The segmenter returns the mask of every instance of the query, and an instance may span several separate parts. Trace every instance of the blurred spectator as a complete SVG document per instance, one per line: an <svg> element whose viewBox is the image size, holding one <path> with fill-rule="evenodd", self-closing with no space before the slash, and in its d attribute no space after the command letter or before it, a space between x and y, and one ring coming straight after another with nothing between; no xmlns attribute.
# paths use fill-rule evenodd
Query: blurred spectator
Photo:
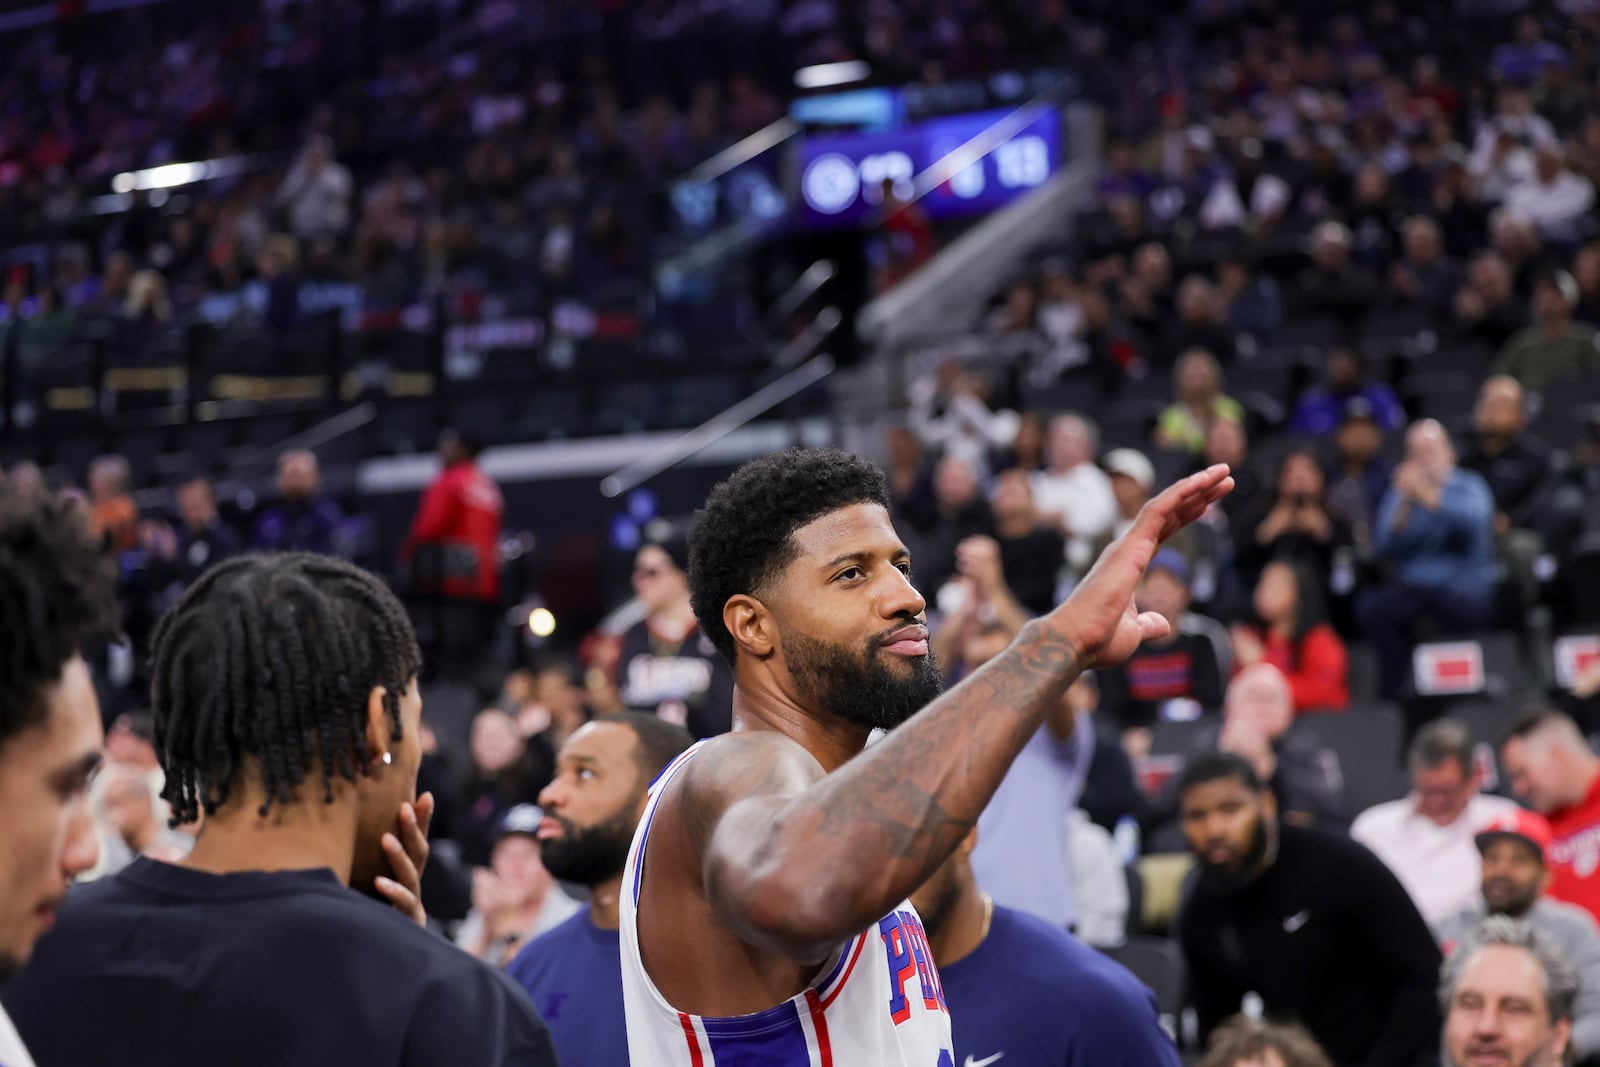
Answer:
<svg viewBox="0 0 1600 1067"><path fill-rule="evenodd" d="M1480 475L1490 489L1496 508L1494 522L1496 534L1503 539L1512 529L1532 530L1539 526L1539 511L1553 472L1548 448L1528 431L1524 392L1517 380L1504 374L1488 378L1480 389L1473 415L1473 433L1461 458L1461 466Z"/></svg>
<svg viewBox="0 0 1600 1067"><path fill-rule="evenodd" d="M1499 350L1527 324L1527 316L1515 300L1513 281L1510 268L1502 257L1491 251L1482 251L1472 258L1469 264L1467 283L1457 292L1453 305L1456 329L1464 338L1479 341Z"/></svg>
<svg viewBox="0 0 1600 1067"><path fill-rule="evenodd" d="M139 540L138 509L129 493L130 471L128 461L120 455L100 456L91 463L88 474L91 531L107 537L112 547L119 552L136 548Z"/></svg>
<svg viewBox="0 0 1600 1067"><path fill-rule="evenodd" d="M498 821L488 867L473 870L472 908L455 937L456 943L469 953L498 967L510 963L523 944L562 924L580 910L581 905L563 891L541 864L538 831L544 813L535 805L521 804L506 811Z"/></svg>
<svg viewBox="0 0 1600 1067"><path fill-rule="evenodd" d="M1390 290L1399 301L1425 309L1439 316L1447 312L1462 280L1459 268L1446 257L1439 224L1427 216L1417 215L1406 219L1403 229L1403 257L1391 267L1388 276Z"/></svg>
<svg viewBox="0 0 1600 1067"><path fill-rule="evenodd" d="M36 463L24 460L14 463L6 473L6 480L10 488L20 495L26 495L45 492L46 486L42 471Z"/></svg>
<svg viewBox="0 0 1600 1067"><path fill-rule="evenodd" d="M917 434L907 426L894 426L888 432L886 473L892 498L896 523L908 525L924 534L935 525L938 517L933 487L933 471Z"/></svg>
<svg viewBox="0 0 1600 1067"><path fill-rule="evenodd" d="M1545 547L1539 532L1555 477L1549 450L1527 431L1523 389L1513 377L1495 374L1481 386L1473 417L1474 431L1461 460L1463 468L1479 474L1488 486L1495 503L1494 528L1500 552L1510 577L1518 584L1525 605L1533 605L1539 595L1534 563Z"/></svg>
<svg viewBox="0 0 1600 1067"><path fill-rule="evenodd" d="M910 406L909 421L924 446L965 461L977 471L987 472L991 452L1011 446L1017 432L1019 420L1017 413L1006 409L992 410L988 402L989 386L978 374L965 371L955 360L945 360L931 374L922 376L909 389Z"/></svg>
<svg viewBox="0 0 1600 1067"><path fill-rule="evenodd" d="M1264 234L1272 229L1287 211L1293 195L1292 187L1280 177L1262 168L1263 145L1253 137L1237 142L1233 156L1234 173L1211 182L1198 209L1197 220L1205 230L1239 230L1251 236Z"/></svg>
<svg viewBox="0 0 1600 1067"><path fill-rule="evenodd" d="M1227 325L1226 310L1216 288L1210 280L1199 274L1192 274L1182 281L1177 292L1177 318L1169 322L1160 336L1164 357L1194 349L1212 352L1223 364L1232 363L1235 353L1232 329Z"/></svg>
<svg viewBox="0 0 1600 1067"><path fill-rule="evenodd" d="M519 805L533 804L553 773L554 750L542 736L524 737L516 718L500 708L484 708L472 720L469 743L472 762L471 778L464 787L459 823L446 831L460 846L463 861L480 867L489 861L492 844L502 815Z"/></svg>
<svg viewBox="0 0 1600 1067"><path fill-rule="evenodd" d="M1482 777L1476 758L1475 740L1464 724L1449 718L1432 721L1421 728L1411 742L1407 758L1412 790L1407 797L1379 804L1361 813L1350 827L1351 837L1371 850L1395 873L1425 920L1435 924L1473 903L1481 877L1480 856L1474 836L1494 819L1518 810L1512 801L1481 793Z"/></svg>
<svg viewBox="0 0 1600 1067"><path fill-rule="evenodd" d="M1157 421L1153 437L1155 447L1189 452L1198 455L1204 450L1207 432L1214 420L1243 421L1244 410L1237 401L1223 393L1222 369L1213 355L1201 348L1183 352L1174 369L1174 389L1176 402L1162 411Z"/></svg>
<svg viewBox="0 0 1600 1067"><path fill-rule="evenodd" d="M1435 934L1447 954L1463 943L1469 943L1473 932L1488 915L1501 915L1523 921L1557 948L1575 968L1580 980L1574 1010L1572 1044L1580 1060L1600 1052L1600 929L1591 915L1580 908L1543 896L1549 877L1545 854L1552 841L1548 823L1536 814L1513 807L1509 811L1484 824L1474 839L1482 855L1481 894L1463 909L1435 923Z"/></svg>
<svg viewBox="0 0 1600 1067"><path fill-rule="evenodd" d="M1181 821L1190 848L1199 861L1199 875L1185 896L1179 934L1189 972L1202 1040L1240 1009L1245 993L1257 992L1268 1020L1293 1019L1305 1026L1338 1064L1418 1064L1437 1041L1438 1007L1434 994L1441 956L1431 934L1395 877L1367 850L1345 838L1280 823L1272 791L1265 789L1248 761L1228 752L1191 760L1178 782Z"/></svg>
<svg viewBox="0 0 1600 1067"><path fill-rule="evenodd" d="M990 505L992 516L992 536L997 545L997 556L1004 569L1006 584L1017 601L1030 613L1042 616L1057 604L1057 580L1063 565L1065 541L1058 529L1040 523L1028 474L1013 467L997 475Z"/></svg>
<svg viewBox="0 0 1600 1067"><path fill-rule="evenodd" d="M1313 232L1311 251L1312 262L1300 275L1290 301L1291 309L1302 315L1326 315L1349 320L1358 319L1376 299L1377 281L1368 269L1351 261L1352 238L1349 229L1340 222L1330 220L1319 224Z"/></svg>
<svg viewBox="0 0 1600 1067"><path fill-rule="evenodd" d="M1351 233L1351 254L1354 261L1381 277L1400 252L1401 209L1392 192L1389 175L1379 162L1369 162L1359 168L1355 176L1352 207L1346 219Z"/></svg>
<svg viewBox="0 0 1600 1067"><path fill-rule="evenodd" d="M163 584L175 584L185 588L213 565L239 552L242 546L238 533L219 517L210 481L203 477L197 477L181 483L176 491L179 526L170 536L161 538L161 547L155 554L164 564Z"/></svg>
<svg viewBox="0 0 1600 1067"><path fill-rule="evenodd" d="M1351 345L1339 345L1329 349L1325 367L1325 383L1304 393L1295 409L1288 428L1291 434L1310 436L1330 435L1339 427L1348 403L1355 398L1366 400L1373 420L1382 432L1393 432L1405 423L1404 411L1392 388L1368 375L1361 352Z"/></svg>
<svg viewBox="0 0 1600 1067"><path fill-rule="evenodd" d="M348 229L353 185L350 172L335 160L333 142L325 136L317 135L308 139L299 157L289 170L276 194L276 202L285 209L291 230L302 240L341 236Z"/></svg>
<svg viewBox="0 0 1600 1067"><path fill-rule="evenodd" d="M290 450L279 456L277 470L277 485L280 495L279 503L267 508L256 521L251 546L255 551L303 551L327 554L334 554L335 536L343 515L337 504L320 493L320 469L315 455L307 450Z"/></svg>
<svg viewBox="0 0 1600 1067"><path fill-rule="evenodd" d="M1447 632L1468 632L1486 625L1493 615L1497 569L1493 538L1493 499L1480 476L1459 468L1449 436L1436 421L1423 420L1413 424L1407 435L1407 459L1395 471L1392 487L1384 497L1373 532L1375 554L1394 568L1390 581L1360 593L1357 610L1362 629L1377 650L1380 668L1380 696L1397 699L1407 678L1417 625L1425 619Z"/></svg>
<svg viewBox="0 0 1600 1067"><path fill-rule="evenodd" d="M1392 480L1392 465L1381 452L1385 434L1377 424L1371 404L1365 398L1357 397L1346 402L1335 436L1336 457L1330 471L1325 495L1330 516L1349 526L1359 554L1364 558L1371 553L1373 523Z"/></svg>
<svg viewBox="0 0 1600 1067"><path fill-rule="evenodd" d="M937 523L927 538L922 557L917 564L919 580L930 596L938 598L944 584L956 575L957 547L969 538L988 535L992 520L989 504L981 495L978 476L969 463L955 456L945 456L936 465L934 477L934 493L937 510Z"/></svg>
<svg viewBox="0 0 1600 1067"><path fill-rule="evenodd" d="M1494 47L1490 64L1500 80L1511 85L1525 86L1533 82L1543 71L1552 66L1564 65L1567 61L1565 50L1553 42L1543 39L1538 17L1525 14L1517 19L1514 40Z"/></svg>
<svg viewBox="0 0 1600 1067"><path fill-rule="evenodd" d="M1326 585L1335 568L1335 554L1350 547L1353 537L1347 525L1331 516L1327 508L1325 475L1314 452L1305 446L1296 446L1285 452L1278 466L1275 493L1263 512L1253 519L1245 517L1236 533L1234 562L1245 582L1253 585L1266 563L1275 560L1295 561L1312 567L1320 584Z"/></svg>
<svg viewBox="0 0 1600 1067"><path fill-rule="evenodd" d="M1570 1062L1574 1004L1579 990L1579 975L1558 949L1527 924L1502 916L1491 916L1470 932L1448 961L1442 977L1440 997L1445 1007L1442 1067L1467 1067L1489 1060L1528 1067L1557 1067Z"/></svg>
<svg viewBox="0 0 1600 1067"><path fill-rule="evenodd" d="M1154 493L1155 471L1150 459L1136 449L1121 448L1108 451L1102 462L1102 468L1106 471L1117 506L1117 517L1110 528L1093 543L1089 560L1090 564L1117 538L1127 531L1140 510ZM1186 526L1166 541L1166 546L1180 552L1188 561L1193 562L1193 533Z"/></svg>
<svg viewBox="0 0 1600 1067"><path fill-rule="evenodd" d="M1200 1067L1333 1067L1331 1062L1309 1033L1297 1024L1276 1024L1237 1015L1220 1025L1212 1032L1204 1059L1200 1060Z"/></svg>
<svg viewBox="0 0 1600 1067"><path fill-rule="evenodd" d="M1494 371L1514 377L1528 390L1542 390L1552 382L1582 378L1600 373L1600 350L1596 346L1595 326L1573 320L1579 294L1571 276L1563 270L1542 274L1534 284L1532 303L1534 324L1511 336L1501 350Z"/></svg>
<svg viewBox="0 0 1600 1067"><path fill-rule="evenodd" d="M1592 916L1600 917L1600 762L1572 720L1559 712L1535 709L1516 721L1501 746L1501 765L1513 795L1549 820L1553 838L1545 854L1551 874L1548 894L1583 908Z"/></svg>
<svg viewBox="0 0 1600 1067"><path fill-rule="evenodd" d="M1124 665L1099 673L1102 712L1120 730L1149 727L1160 717L1191 719L1206 711L1215 712L1222 706L1224 680L1232 668L1226 633L1215 621L1190 613L1190 568L1185 558L1175 550L1164 549L1156 555L1139 586L1136 597L1140 610L1157 612L1167 619L1172 630L1167 637L1144 643Z"/></svg>
<svg viewBox="0 0 1600 1067"><path fill-rule="evenodd" d="M1290 729L1294 722L1294 703L1286 677L1274 666L1258 663L1242 671L1229 683L1225 694L1222 725L1205 749L1238 754L1248 760L1260 780L1266 783L1277 799L1278 818L1290 823L1307 826L1324 824L1338 816L1344 787L1337 757L1306 728Z"/></svg>
<svg viewBox="0 0 1600 1067"><path fill-rule="evenodd" d="M1075 569L1086 569L1091 544L1112 526L1116 513L1116 504L1107 475L1094 462L1098 444L1098 433L1093 423L1080 415L1062 414L1052 419L1049 425L1046 449L1047 468L1033 477L1034 500L1041 519L1056 525L1068 540L1068 560Z"/></svg>
<svg viewBox="0 0 1600 1067"><path fill-rule="evenodd" d="M504 504L499 488L477 464L483 445L471 431L450 429L441 434L438 449L442 469L423 494L410 530L400 548L400 564L410 572L413 593L421 599L425 611L431 614L431 625L419 625L419 638L438 666L444 669L466 669L481 661L501 623L499 545Z"/></svg>
<svg viewBox="0 0 1600 1067"><path fill-rule="evenodd" d="M733 682L730 668L700 631L690 601L687 579L687 547L680 539L670 539L643 545L635 555L632 574L633 590L648 613L622 635L618 674L621 699L630 710L653 714L688 731L697 738L723 733L730 729Z"/></svg>
<svg viewBox="0 0 1600 1067"><path fill-rule="evenodd" d="M1251 333L1263 333L1277 326L1283 318L1283 300L1277 282L1270 276L1253 271L1244 260L1229 258L1219 263L1217 269L1217 283L1218 295L1224 306L1227 323L1235 330Z"/></svg>
<svg viewBox="0 0 1600 1067"><path fill-rule="evenodd" d="M1507 189L1504 201L1505 209L1514 217L1534 225L1545 240L1569 245L1591 235L1594 229L1591 214L1595 199L1594 186L1590 181L1567 168L1564 152L1558 144L1548 144L1538 148L1534 155L1534 174Z"/></svg>
<svg viewBox="0 0 1600 1067"><path fill-rule="evenodd" d="M193 838L167 826L167 806L161 801L150 777L138 765L112 762L107 764L96 785L105 824L115 834L126 850L128 861L137 856L145 856L171 863L180 861L193 845Z"/></svg>
<svg viewBox="0 0 1600 1067"><path fill-rule="evenodd" d="M1305 564L1277 559L1263 568L1252 597L1256 624L1234 626L1231 631L1233 657L1238 670L1265 662L1282 672L1290 688L1295 713L1344 708L1348 705L1348 656L1343 642L1326 620L1322 594L1323 584Z"/></svg>

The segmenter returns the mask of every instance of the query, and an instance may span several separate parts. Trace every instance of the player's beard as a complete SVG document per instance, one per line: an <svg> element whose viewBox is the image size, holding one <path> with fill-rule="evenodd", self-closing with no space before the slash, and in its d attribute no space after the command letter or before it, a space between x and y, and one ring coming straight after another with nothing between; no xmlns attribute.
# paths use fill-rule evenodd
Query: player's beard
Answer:
<svg viewBox="0 0 1600 1067"><path fill-rule="evenodd" d="M932 652L922 657L897 657L882 650L884 634L873 638L862 653L798 634L789 634L781 638L785 661L801 697L811 706L867 729L892 730L936 698L943 691L943 680ZM888 660L892 657L905 659L907 669L897 669Z"/></svg>
<svg viewBox="0 0 1600 1067"><path fill-rule="evenodd" d="M542 841L540 847L541 861L551 876L562 882L591 887L622 874L637 821L634 816L638 803L635 797L608 819L589 827L579 827L568 819L550 812L545 814L562 826L562 837Z"/></svg>

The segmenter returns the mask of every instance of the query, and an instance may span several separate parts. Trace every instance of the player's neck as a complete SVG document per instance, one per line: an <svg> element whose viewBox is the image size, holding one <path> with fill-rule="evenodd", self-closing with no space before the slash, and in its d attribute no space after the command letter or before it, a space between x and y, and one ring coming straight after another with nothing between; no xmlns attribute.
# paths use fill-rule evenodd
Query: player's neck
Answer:
<svg viewBox="0 0 1600 1067"><path fill-rule="evenodd" d="M620 928L619 901L623 874L619 871L616 876L592 887L589 909L590 919L594 926L603 930L616 930Z"/></svg>
<svg viewBox="0 0 1600 1067"><path fill-rule="evenodd" d="M343 804L306 803L274 804L264 818L257 814L260 798L238 797L204 820L194 846L181 865L215 874L331 868L342 884L350 885L355 837L355 813Z"/></svg>
<svg viewBox="0 0 1600 1067"><path fill-rule="evenodd" d="M951 905L949 914L936 930L927 932L937 967L947 967L970 955L981 945L987 933L990 906L974 881L969 879L956 901Z"/></svg>
<svg viewBox="0 0 1600 1067"><path fill-rule="evenodd" d="M802 706L767 679L763 678L750 683L741 680L735 685L732 716L735 730L769 730L779 733L800 745L830 774L864 749L870 730L831 715L825 716Z"/></svg>

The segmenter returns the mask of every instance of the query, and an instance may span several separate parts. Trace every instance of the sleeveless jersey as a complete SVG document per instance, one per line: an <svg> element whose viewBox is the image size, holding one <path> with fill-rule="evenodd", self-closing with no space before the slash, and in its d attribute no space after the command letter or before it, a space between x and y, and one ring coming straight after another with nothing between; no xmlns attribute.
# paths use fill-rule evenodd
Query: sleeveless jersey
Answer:
<svg viewBox="0 0 1600 1067"><path fill-rule="evenodd" d="M640 950L637 921L644 855L657 805L671 778L702 745L694 745L670 765L652 786L627 859L620 903L621 960L627 1034L631 1063L657 1067L954 1067L950 1022L932 952L917 913L908 900L874 926L850 939L821 970L809 988L776 1006L754 1014L732 1017L709 1017L687 1014L668 1004L645 970Z"/></svg>

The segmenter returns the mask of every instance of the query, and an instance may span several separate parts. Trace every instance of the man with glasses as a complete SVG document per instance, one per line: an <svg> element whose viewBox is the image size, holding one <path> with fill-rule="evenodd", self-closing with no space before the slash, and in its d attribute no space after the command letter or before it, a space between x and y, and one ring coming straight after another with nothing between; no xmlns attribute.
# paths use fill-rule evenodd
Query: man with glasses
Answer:
<svg viewBox="0 0 1600 1067"><path fill-rule="evenodd" d="M1426 921L1433 924L1475 904L1480 877L1480 857L1473 837L1493 819L1516 812L1518 806L1506 799L1480 793L1481 777L1475 764L1475 741L1465 724L1442 718L1420 729L1410 748L1409 765L1412 789L1407 797L1374 806L1357 817L1350 830L1352 838L1368 847L1395 873Z"/></svg>

